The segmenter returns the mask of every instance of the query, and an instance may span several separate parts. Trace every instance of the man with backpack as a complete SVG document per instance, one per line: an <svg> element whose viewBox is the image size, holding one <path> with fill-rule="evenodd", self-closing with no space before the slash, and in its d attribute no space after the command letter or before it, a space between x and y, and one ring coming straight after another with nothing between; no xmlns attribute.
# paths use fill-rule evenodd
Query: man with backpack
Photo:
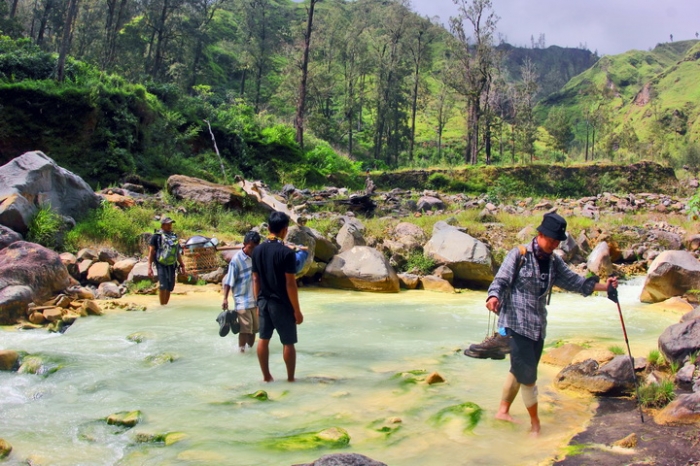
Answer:
<svg viewBox="0 0 700 466"><path fill-rule="evenodd" d="M585 278L570 270L562 258L553 252L566 237L566 220L552 211L544 215L542 222L537 229L538 234L522 253L518 246L508 253L488 290L487 309L498 315L498 327L503 328L510 339L510 370L503 388L501 400L496 419L514 422L509 410L519 390L531 420L531 434L538 435L540 430L537 395L537 368L542 352L546 334L548 297L554 285L568 291L577 292L587 296L596 291L606 291L611 287L617 288L617 278L611 277L604 283L599 283L599 278L595 275Z"/></svg>
<svg viewBox="0 0 700 466"><path fill-rule="evenodd" d="M153 274L153 264L155 263L157 271L157 276L159 283L159 299L161 305L166 305L174 288L177 276L176 273L178 265L182 274L185 274L185 267L177 235L172 230L172 224L175 222L169 217L163 217L161 220L161 229L156 232L151 238L149 244L148 267L148 275L152 280Z"/></svg>

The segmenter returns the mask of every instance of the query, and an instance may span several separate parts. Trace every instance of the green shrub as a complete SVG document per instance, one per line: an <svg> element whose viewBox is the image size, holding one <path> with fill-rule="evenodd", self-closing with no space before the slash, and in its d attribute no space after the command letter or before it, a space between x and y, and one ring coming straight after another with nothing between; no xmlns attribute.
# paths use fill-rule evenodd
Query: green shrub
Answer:
<svg viewBox="0 0 700 466"><path fill-rule="evenodd" d="M427 275L431 273L435 268L437 264L432 258L426 257L423 253L418 251L414 251L407 259L405 267L405 271L422 275Z"/></svg>
<svg viewBox="0 0 700 466"><path fill-rule="evenodd" d="M38 210L32 219L29 226L29 230L27 234L27 241L33 242L39 244L48 248L55 249L62 246L60 239L63 222L60 215L50 209L50 205L45 204Z"/></svg>
<svg viewBox="0 0 700 466"><path fill-rule="evenodd" d="M71 230L65 235L65 246L67 250L74 252L91 243L98 244L109 241L118 249L130 254L139 252L141 234L150 230L150 223L153 217L151 212L144 209L134 208L127 210L122 210L104 201L100 207L92 211Z"/></svg>
<svg viewBox="0 0 700 466"><path fill-rule="evenodd" d="M432 188L438 190L442 190L450 184L450 179L446 175L442 173L437 172L430 175L428 179L428 185Z"/></svg>
<svg viewBox="0 0 700 466"><path fill-rule="evenodd" d="M644 385L639 389L639 402L642 406L650 408L662 408L672 401L675 397L674 385L671 380L664 380L658 383L652 383Z"/></svg>
<svg viewBox="0 0 700 466"><path fill-rule="evenodd" d="M659 350L650 350L647 356L647 360L649 365L655 368L659 368L665 364L665 360L663 356Z"/></svg>

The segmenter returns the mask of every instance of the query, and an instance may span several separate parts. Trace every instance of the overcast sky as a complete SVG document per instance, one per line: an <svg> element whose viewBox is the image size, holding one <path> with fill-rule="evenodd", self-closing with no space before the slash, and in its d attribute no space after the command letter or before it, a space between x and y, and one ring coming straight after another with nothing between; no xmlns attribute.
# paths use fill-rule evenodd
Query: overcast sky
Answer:
<svg viewBox="0 0 700 466"><path fill-rule="evenodd" d="M500 19L497 25L499 33L504 35L509 44L529 47L532 35L536 41L541 34L545 34L545 46L555 45L573 47L585 44L589 50L604 54L618 54L632 49L647 50L662 42L668 42L672 33L674 41L695 39L695 33L700 31L700 0L492 0L493 9ZM422 15L439 16L442 22L446 23L450 16L456 16L457 10L453 0L411 0L413 9Z"/></svg>

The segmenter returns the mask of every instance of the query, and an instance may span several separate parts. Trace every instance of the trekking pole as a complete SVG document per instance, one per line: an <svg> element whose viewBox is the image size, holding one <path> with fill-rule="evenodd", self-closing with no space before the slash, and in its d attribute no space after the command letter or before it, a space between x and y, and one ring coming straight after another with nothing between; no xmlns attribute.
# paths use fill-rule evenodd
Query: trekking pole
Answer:
<svg viewBox="0 0 700 466"><path fill-rule="evenodd" d="M610 284L609 283L607 290L608 299L616 303L624 337L631 365L632 374L634 381L637 399L637 402L640 414L641 422L644 423L643 413L640 398L639 387L634 367L634 360L632 356L626 331L624 320L619 302L617 289Z"/></svg>

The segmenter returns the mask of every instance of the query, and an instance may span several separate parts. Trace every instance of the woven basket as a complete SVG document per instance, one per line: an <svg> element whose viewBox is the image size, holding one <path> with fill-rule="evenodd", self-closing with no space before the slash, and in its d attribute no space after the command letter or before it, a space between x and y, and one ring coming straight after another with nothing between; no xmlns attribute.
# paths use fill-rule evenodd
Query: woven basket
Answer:
<svg viewBox="0 0 700 466"><path fill-rule="evenodd" d="M201 274L211 272L219 268L220 266L220 261L217 253L217 249L213 247L199 248L190 249L186 247L183 253L183 259L188 273Z"/></svg>

